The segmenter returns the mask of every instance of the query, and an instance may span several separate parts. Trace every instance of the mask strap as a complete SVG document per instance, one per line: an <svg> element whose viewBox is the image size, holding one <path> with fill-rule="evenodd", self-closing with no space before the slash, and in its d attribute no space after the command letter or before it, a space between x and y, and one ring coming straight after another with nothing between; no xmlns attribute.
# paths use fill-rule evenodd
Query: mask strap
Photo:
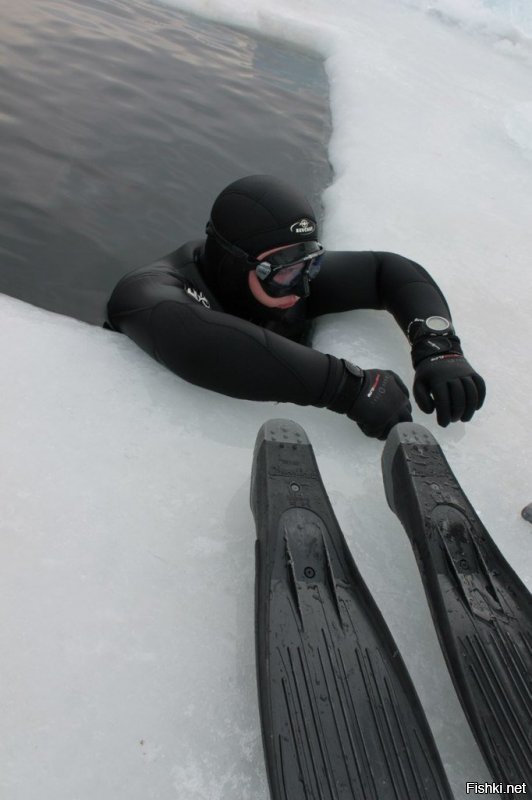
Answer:
<svg viewBox="0 0 532 800"><path fill-rule="evenodd" d="M212 222L212 220L209 220L206 226L206 234L214 237L217 242L229 253L239 260L245 260L251 268L255 267L259 262L239 247L231 243L219 234Z"/></svg>

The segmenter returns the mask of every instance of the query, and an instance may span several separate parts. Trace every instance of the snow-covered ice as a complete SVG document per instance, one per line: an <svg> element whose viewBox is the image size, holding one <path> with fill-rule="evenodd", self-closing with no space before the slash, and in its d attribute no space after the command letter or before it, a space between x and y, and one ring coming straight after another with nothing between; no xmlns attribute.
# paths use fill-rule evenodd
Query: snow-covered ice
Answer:
<svg viewBox="0 0 532 800"><path fill-rule="evenodd" d="M386 505L380 471L381 443L365 438L349 420L323 410L230 399L190 386L148 358L126 338L1 296L1 497L0 582L2 588L0 694L4 732L0 746L0 795L7 800L235 800L267 800L256 697L254 654L254 527L248 497L253 441L262 422L281 415L297 420L309 434L338 517L361 570L387 620L418 689L457 798L465 798L465 782L491 780L462 714L441 655L408 539ZM524 2L344 0L242 0L176 0L175 6L313 49L325 58L334 130L328 150L335 181L325 192L324 242L331 248L393 250L418 260L432 273L447 296L467 357L488 382L487 404L471 423L438 430L435 420L415 410L415 417L436 435L463 486L501 550L528 585L532 587L532 530L519 513L532 498L530 413L532 125L532 28ZM412 385L408 344L388 314L367 311L328 317L320 323L314 346L362 365L394 368Z"/></svg>

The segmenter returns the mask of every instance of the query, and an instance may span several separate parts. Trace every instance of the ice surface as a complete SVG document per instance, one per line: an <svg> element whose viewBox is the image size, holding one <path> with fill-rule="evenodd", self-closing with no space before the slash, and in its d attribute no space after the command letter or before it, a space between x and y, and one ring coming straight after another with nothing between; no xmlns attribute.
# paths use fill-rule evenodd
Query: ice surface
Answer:
<svg viewBox="0 0 532 800"><path fill-rule="evenodd" d="M502 48L506 46L516 54L525 58L532 54L532 7L528 0L401 0L405 5L422 11L449 26L459 28L467 32L486 39L493 44Z"/></svg>
<svg viewBox="0 0 532 800"><path fill-rule="evenodd" d="M520 149L524 157L532 160L532 101L521 103L510 109L506 113L504 119L506 130L510 138Z"/></svg>
<svg viewBox="0 0 532 800"><path fill-rule="evenodd" d="M4 733L0 746L0 795L8 800L170 800L267 800L256 700L253 633L254 529L248 499L252 450L257 430L267 418L287 415L304 426L312 441L334 506L360 568L387 619L421 696L457 798L465 798L465 782L491 780L467 727L443 663L408 540L385 502L380 469L381 443L365 438L348 420L323 410L234 400L191 387L155 363L124 337L2 297L0 303L2 506L0 581L2 588L0 696ZM530 526L519 515L530 498L530 346L532 164L529 155L531 85L528 61L512 52L409 5L376 0L304 1L248 0L237 5L219 0L182 0L178 5L322 52L330 81L334 133L328 150L336 179L326 191L325 243L332 248L393 250L416 259L430 270L447 296L467 356L488 382L487 404L471 423L442 430L418 410L414 416L435 434L493 538L530 588L532 581ZM358 312L324 319L314 345L367 366L393 367L411 384L412 373L407 345L392 319L382 312Z"/></svg>

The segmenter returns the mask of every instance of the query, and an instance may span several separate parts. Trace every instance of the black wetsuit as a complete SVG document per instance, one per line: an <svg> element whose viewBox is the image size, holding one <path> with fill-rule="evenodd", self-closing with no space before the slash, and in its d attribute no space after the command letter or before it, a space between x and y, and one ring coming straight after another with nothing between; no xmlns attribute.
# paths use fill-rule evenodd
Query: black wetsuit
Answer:
<svg viewBox="0 0 532 800"><path fill-rule="evenodd" d="M286 311L267 309L255 301L246 317L232 313L226 302L223 308L213 289L205 259L203 239L187 243L177 250L152 264L129 273L120 280L108 302L108 317L111 327L126 334L150 355L187 381L226 395L250 400L291 402L302 405L326 406L337 385L342 366L339 359L312 349L309 345L309 326L314 319L325 314L357 309L378 309L390 311L405 334L412 319L439 315L450 319L450 312L442 292L424 268L407 258L387 252L325 252L319 275L312 281L310 296Z"/></svg>

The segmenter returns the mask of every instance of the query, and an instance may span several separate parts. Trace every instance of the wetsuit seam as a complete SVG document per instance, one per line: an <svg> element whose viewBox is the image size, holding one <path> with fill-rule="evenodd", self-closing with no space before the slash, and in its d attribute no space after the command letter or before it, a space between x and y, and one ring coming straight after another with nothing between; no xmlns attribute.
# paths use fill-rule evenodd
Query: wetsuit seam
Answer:
<svg viewBox="0 0 532 800"><path fill-rule="evenodd" d="M429 285L433 287L437 292L444 305L448 308L448 304L440 288L432 278L428 276L429 280L427 280L427 275L426 270L410 258L392 252L388 253L387 252L371 251L377 263L377 273L378 287L380 284L382 273L385 266L383 262L385 256L388 255L395 257L404 259L416 273L417 277L415 280L407 280L401 283L396 289L398 291L407 286L416 284ZM378 292L379 297L382 297L382 291Z"/></svg>
<svg viewBox="0 0 532 800"><path fill-rule="evenodd" d="M423 279L418 279L414 280L408 280L402 283L401 284L398 288L399 290L406 286L408 286L414 284L422 284L427 285L427 282L422 280Z"/></svg>
<svg viewBox="0 0 532 800"><path fill-rule="evenodd" d="M373 250L372 253L376 262L377 269L376 276L377 285L379 288L378 295L382 300L383 293L379 286L381 286L382 274L386 266L383 262L383 257L387 254L380 254ZM406 286L419 283L423 284L427 284L427 281L422 276L418 276L415 280L407 280L402 282L397 288L400 289ZM391 256L396 256L402 258L409 263L409 264L418 274L418 265L409 258L398 256L398 254L390 253Z"/></svg>
<svg viewBox="0 0 532 800"><path fill-rule="evenodd" d="M125 278L121 284L121 286L127 286L138 281L147 278L158 278L163 270L168 274L174 274L171 268L165 265L161 264L159 269L149 272L143 271L140 273L135 275L131 275Z"/></svg>
<svg viewBox="0 0 532 800"><path fill-rule="evenodd" d="M266 349L279 363L283 364L288 371L294 376L297 381L303 388L307 393L311 394L311 387L293 370L289 364L284 361L284 359L276 354L274 354L270 348L266 344ZM322 391L317 399L313 402L309 402L308 405L315 405L316 401L317 403L321 397ZM263 331L263 335L266 340L266 331Z"/></svg>
<svg viewBox="0 0 532 800"><path fill-rule="evenodd" d="M376 273L375 277L376 283L376 295L381 306L383 306L383 292L381 288L381 284L383 267L382 261L375 251L371 251L376 265Z"/></svg>
<svg viewBox="0 0 532 800"><path fill-rule="evenodd" d="M273 359L277 361L284 366L287 370L306 391L310 393L310 388L297 372L277 353L272 349L268 342L268 336L269 332L259 326L257 326L261 341L246 332L241 330L240 333L250 340L254 341L265 349ZM213 321L207 320L208 324L214 325L221 324L213 320Z"/></svg>
<svg viewBox="0 0 532 800"><path fill-rule="evenodd" d="M144 311L149 310L153 310L153 306L151 304L146 306L137 308L131 310L114 313L111 315L113 319L118 319L126 317Z"/></svg>
<svg viewBox="0 0 532 800"><path fill-rule="evenodd" d="M270 347L268 343L268 336L269 332L259 326L255 326L259 333L262 341L239 328L238 332L249 340L262 347L275 360L280 364L294 377L296 381L308 394L312 393L311 388L291 366L291 365ZM224 328L231 328L231 322L225 323L218 320L208 320L208 310L206 309L205 317L201 312L199 318L203 324ZM164 300L156 304L151 310L148 322L153 334L152 321L153 314L157 308L165 303L180 304L177 300ZM201 309L197 308L191 303L186 302L181 304L185 306L191 311L197 314ZM307 405L315 405L312 401ZM314 401L319 403L319 397ZM320 352L315 351L311 348L306 348L315 352ZM155 336L153 336L155 350ZM323 391L323 389L320 393L320 398Z"/></svg>

